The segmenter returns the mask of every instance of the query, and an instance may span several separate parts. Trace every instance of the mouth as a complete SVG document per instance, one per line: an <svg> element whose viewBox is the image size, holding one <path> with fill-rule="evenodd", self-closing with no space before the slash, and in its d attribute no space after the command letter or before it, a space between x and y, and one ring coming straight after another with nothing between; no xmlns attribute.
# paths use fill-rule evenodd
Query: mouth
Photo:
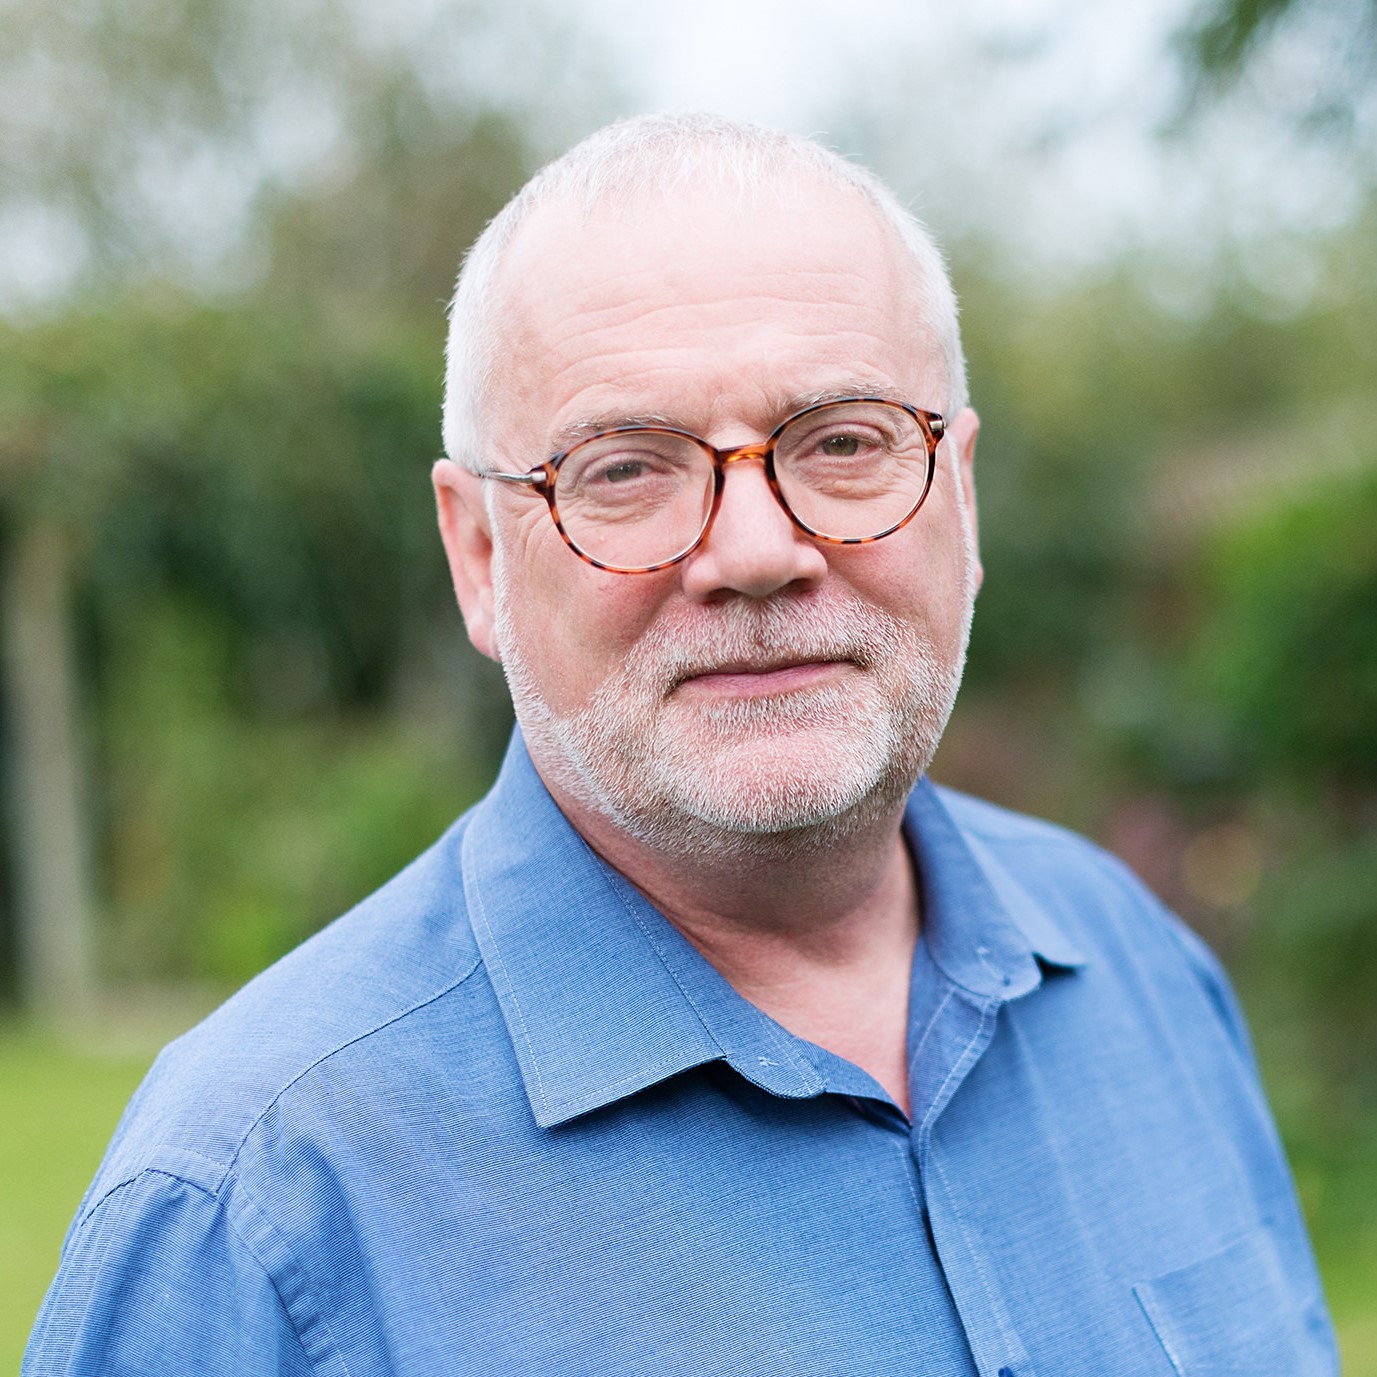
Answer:
<svg viewBox="0 0 1377 1377"><path fill-rule="evenodd" d="M793 692L833 682L859 667L853 659L766 658L762 657L722 663L693 670L681 677L671 691L696 696L757 697Z"/></svg>

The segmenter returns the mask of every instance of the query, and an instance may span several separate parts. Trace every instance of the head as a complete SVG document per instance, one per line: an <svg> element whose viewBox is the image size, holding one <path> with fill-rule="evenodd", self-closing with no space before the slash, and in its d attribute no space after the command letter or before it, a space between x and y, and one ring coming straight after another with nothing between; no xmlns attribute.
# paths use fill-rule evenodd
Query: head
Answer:
<svg viewBox="0 0 1377 1377"><path fill-rule="evenodd" d="M808 843L891 818L935 749L958 686L979 572L971 476L976 420L968 408L954 297L932 240L876 179L812 142L704 117L650 117L606 128L537 175L493 222L466 259L452 309L445 405L446 459L434 470L443 536L471 638L504 666L531 754L553 794L588 834L608 827L659 848L760 850ZM887 396L946 416L930 497L906 527L870 545L825 546L796 528L772 495L758 460L725 469L719 507L704 541L682 561L652 573L618 574L592 567L567 547L538 495L477 478L484 471L525 472L588 431L628 423L677 426L722 449L757 443L810 401L846 394Z"/></svg>
<svg viewBox="0 0 1377 1377"><path fill-rule="evenodd" d="M495 393L501 389L502 333L497 281L505 252L524 224L544 208L558 205L575 219L648 198L668 196L702 182L720 186L719 212L727 217L752 194L769 194L799 179L859 194L894 234L911 264L918 319L914 322L944 370L945 392L933 403L951 418L967 404L967 382L955 297L940 250L925 227L877 176L815 141L709 115L663 116L630 118L604 127L540 170L488 225L466 254L451 305L443 411L443 438L448 457L477 473L486 466L485 417Z"/></svg>

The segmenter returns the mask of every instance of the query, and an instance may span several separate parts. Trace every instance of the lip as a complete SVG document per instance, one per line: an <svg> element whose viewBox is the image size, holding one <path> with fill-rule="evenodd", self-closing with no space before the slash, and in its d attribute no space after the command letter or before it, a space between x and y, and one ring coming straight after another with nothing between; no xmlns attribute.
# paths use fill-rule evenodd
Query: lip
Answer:
<svg viewBox="0 0 1377 1377"><path fill-rule="evenodd" d="M677 685L676 692L727 697L751 697L775 695L802 690L829 682L857 667L850 660L752 662L728 663L691 674Z"/></svg>

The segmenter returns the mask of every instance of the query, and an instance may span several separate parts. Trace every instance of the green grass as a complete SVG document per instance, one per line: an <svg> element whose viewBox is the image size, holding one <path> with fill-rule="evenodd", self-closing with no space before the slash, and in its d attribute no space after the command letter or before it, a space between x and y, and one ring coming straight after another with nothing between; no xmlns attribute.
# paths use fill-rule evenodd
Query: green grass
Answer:
<svg viewBox="0 0 1377 1377"><path fill-rule="evenodd" d="M124 1105L151 1060L151 1051L79 1049L37 1032L0 1024L0 1253L0 1373L17 1371L25 1342L45 1290L56 1267L61 1240ZM1344 1227L1346 1198L1369 1198L1376 1188L1364 1164L1333 1162L1321 1173L1302 1144L1297 1144L1302 1187L1312 1207L1328 1196L1327 1207L1311 1208L1318 1226L1315 1241L1343 1352L1345 1377L1377 1377L1377 1239L1369 1229Z"/></svg>
<svg viewBox="0 0 1377 1377"><path fill-rule="evenodd" d="M1317 1166L1305 1144L1310 1134L1297 1130L1290 1147L1329 1304L1339 1336L1344 1377L1377 1377L1377 1229L1372 1226L1377 1213L1373 1203L1377 1193L1377 1166L1366 1143L1355 1144L1350 1152L1330 1152L1324 1167Z"/></svg>
<svg viewBox="0 0 1377 1377"><path fill-rule="evenodd" d="M17 1372L28 1333L57 1264L62 1237L99 1162L106 1143L127 1100L149 1064L150 1058L125 1052L106 1055L73 1049L35 1032L0 1026L0 1255L0 1372Z"/></svg>

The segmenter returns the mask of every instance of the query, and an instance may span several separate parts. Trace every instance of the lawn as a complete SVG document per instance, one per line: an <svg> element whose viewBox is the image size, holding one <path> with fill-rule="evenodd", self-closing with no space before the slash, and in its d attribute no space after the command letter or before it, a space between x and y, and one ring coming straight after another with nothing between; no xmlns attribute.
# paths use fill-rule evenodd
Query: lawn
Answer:
<svg viewBox="0 0 1377 1377"><path fill-rule="evenodd" d="M72 1050L53 1039L12 1027L0 1027L0 1104L3 1108L3 1127L0 1131L0 1373L16 1373L29 1330L55 1268L62 1238L125 1104L152 1059L147 1055Z"/></svg>
<svg viewBox="0 0 1377 1377"><path fill-rule="evenodd" d="M0 1137L0 1373L17 1371L27 1334L56 1265L61 1239L127 1099L151 1061L151 1051L77 1049L29 1030L0 1025L0 1097L4 1127ZM1377 1238L1345 1229L1315 1237L1341 1340L1345 1377L1377 1377ZM1311 1178L1306 1184L1316 1191L1325 1185Z"/></svg>

